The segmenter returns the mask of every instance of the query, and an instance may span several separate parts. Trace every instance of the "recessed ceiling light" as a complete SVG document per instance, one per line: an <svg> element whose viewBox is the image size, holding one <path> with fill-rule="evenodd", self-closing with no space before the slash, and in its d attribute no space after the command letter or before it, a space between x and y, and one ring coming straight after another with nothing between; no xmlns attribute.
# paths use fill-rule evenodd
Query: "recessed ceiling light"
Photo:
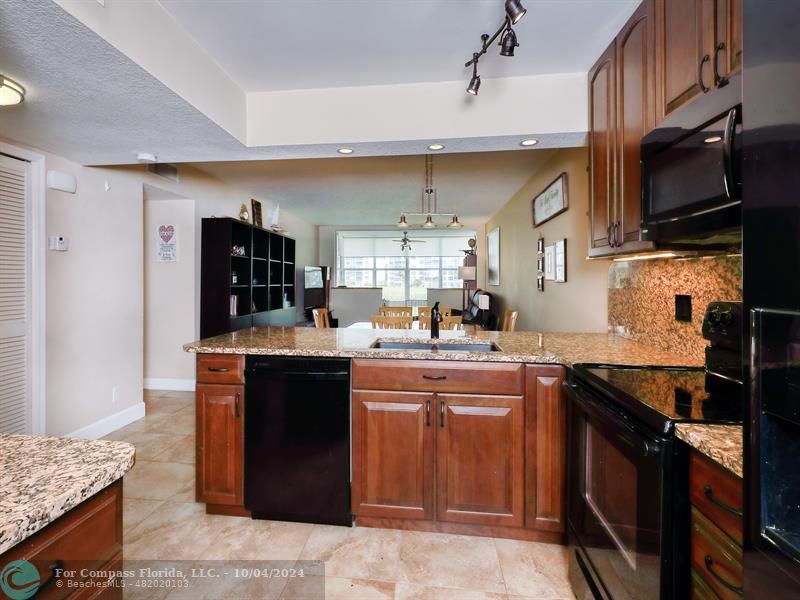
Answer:
<svg viewBox="0 0 800 600"><path fill-rule="evenodd" d="M439 143L433 143L428 146L428 149L432 151L438 151L444 149L445 147L443 144Z"/></svg>
<svg viewBox="0 0 800 600"><path fill-rule="evenodd" d="M157 163L157 156L151 153L139 152L136 156L138 162L143 163Z"/></svg>
<svg viewBox="0 0 800 600"><path fill-rule="evenodd" d="M0 74L0 106L10 106L22 103L25 97L25 91L24 87L15 81L8 78Z"/></svg>
<svg viewBox="0 0 800 600"><path fill-rule="evenodd" d="M520 146L527 147L533 146L537 144L539 140L533 139L526 139L520 142Z"/></svg>
<svg viewBox="0 0 800 600"><path fill-rule="evenodd" d="M703 143L709 144L716 143L722 141L723 138L720 136L713 136L706 138Z"/></svg>
<svg viewBox="0 0 800 600"><path fill-rule="evenodd" d="M344 155L348 155L353 153L354 152L352 148L344 147L337 149L337 152Z"/></svg>

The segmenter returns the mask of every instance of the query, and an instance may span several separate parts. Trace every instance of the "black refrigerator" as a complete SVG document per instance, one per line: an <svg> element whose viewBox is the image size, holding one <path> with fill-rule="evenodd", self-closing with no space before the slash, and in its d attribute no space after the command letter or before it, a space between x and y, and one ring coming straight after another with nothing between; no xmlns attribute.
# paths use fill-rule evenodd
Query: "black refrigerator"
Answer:
<svg viewBox="0 0 800 600"><path fill-rule="evenodd" d="M744 572L744 592L745 598L779 600L800 597L800 0L743 0L743 10L743 302L750 326L744 328L747 379L745 404L750 406L745 424L745 475L746 509Z"/></svg>

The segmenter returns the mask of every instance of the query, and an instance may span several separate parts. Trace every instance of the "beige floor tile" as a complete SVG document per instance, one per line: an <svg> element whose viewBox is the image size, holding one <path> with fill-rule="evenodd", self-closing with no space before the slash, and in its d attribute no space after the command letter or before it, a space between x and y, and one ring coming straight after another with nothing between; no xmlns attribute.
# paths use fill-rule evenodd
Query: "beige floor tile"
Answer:
<svg viewBox="0 0 800 600"><path fill-rule="evenodd" d="M194 411L183 410L175 414L172 420L170 432L179 435L194 435L196 432L196 424Z"/></svg>
<svg viewBox="0 0 800 600"><path fill-rule="evenodd" d="M396 587L395 600L506 600L505 594L485 591L435 587L430 587L416 584L398 583Z"/></svg>
<svg viewBox="0 0 800 600"><path fill-rule="evenodd" d="M568 560L565 547L557 545L501 539L494 539L509 595L540 598L559 598L572 597L567 577Z"/></svg>
<svg viewBox="0 0 800 600"><path fill-rule="evenodd" d="M123 440L133 444L136 449L136 459L148 461L176 445L180 442L183 435L178 435L141 431L139 432L132 432L125 435Z"/></svg>
<svg viewBox="0 0 800 600"><path fill-rule="evenodd" d="M124 535L140 524L140 523L154 512L163 501L157 500L150 500L128 497L125 487L127 484L123 488L123 531Z"/></svg>
<svg viewBox="0 0 800 600"><path fill-rule="evenodd" d="M176 462L188 464L194 464L196 455L196 439L194 435L182 436L177 444L157 455L152 460L162 462Z"/></svg>
<svg viewBox="0 0 800 600"><path fill-rule="evenodd" d="M165 391L161 393L163 396L168 398L182 400L188 402L194 402L195 398L195 391Z"/></svg>
<svg viewBox="0 0 800 600"><path fill-rule="evenodd" d="M455 588L486 591L504 594L506 590L498 556L492 539L478 537L420 532L404 532L402 534L401 561L402 575L405 581L434 587Z"/></svg>
<svg viewBox="0 0 800 600"><path fill-rule="evenodd" d="M127 559L168 560L194 560L212 544L220 529L222 517L205 515L205 505L197 503L169 503L165 502L124 537L123 553Z"/></svg>
<svg viewBox="0 0 800 600"><path fill-rule="evenodd" d="M214 542L199 558L206 560L269 560L294 561L298 558L314 527L310 524L257 520L240 517L226 517L224 522L220 523L217 536Z"/></svg>
<svg viewBox="0 0 800 600"><path fill-rule="evenodd" d="M190 579L190 587L172 591L167 598L171 600L278 600L288 580L284 578L240 577L235 577L235 570L245 568L245 563L228 561L214 561L213 563L199 562L194 563L195 569L206 568L213 568L219 573L227 573L216 577L201 578L197 577ZM284 563L278 562L267 565L258 563L246 566L250 568L256 567L263 568L291 568L294 564L290 561Z"/></svg>
<svg viewBox="0 0 800 600"><path fill-rule="evenodd" d="M103 439L118 441L129 441L129 438L133 437L137 434L143 432L145 429L145 419L140 419L133 422L126 426L116 430L105 436Z"/></svg>
<svg viewBox="0 0 800 600"><path fill-rule="evenodd" d="M324 600L392 600L395 596L395 584L391 582L343 578L336 578L306 577L289 579L280 600L321 600L320 591L324 588Z"/></svg>
<svg viewBox="0 0 800 600"><path fill-rule="evenodd" d="M166 500L187 489L194 487L194 466L180 463L169 463L141 460L137 458L137 462L124 479L124 497L152 500Z"/></svg>
<svg viewBox="0 0 800 600"><path fill-rule="evenodd" d="M401 572L400 557L401 532L394 530L342 527L322 525L315 525L303 550L300 555L300 559L325 561L325 575L331 577L389 581L399 581Z"/></svg>

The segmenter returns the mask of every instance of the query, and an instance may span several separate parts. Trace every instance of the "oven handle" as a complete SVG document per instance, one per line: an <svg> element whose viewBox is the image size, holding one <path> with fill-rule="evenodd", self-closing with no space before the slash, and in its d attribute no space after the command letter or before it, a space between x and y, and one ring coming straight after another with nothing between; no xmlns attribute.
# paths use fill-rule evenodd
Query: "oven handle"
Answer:
<svg viewBox="0 0 800 600"><path fill-rule="evenodd" d="M728 198L733 200L735 191L733 156L733 146L737 116L737 108L732 108L728 113L725 123L723 137L723 180L726 193Z"/></svg>
<svg viewBox="0 0 800 600"><path fill-rule="evenodd" d="M627 430L628 434L622 434L618 437L635 450L640 452L644 457L656 456L661 453L662 449L660 444L649 439L650 436L617 414L607 408L601 403L583 394L575 384L565 382L564 386L571 398L587 412L592 414L617 429Z"/></svg>

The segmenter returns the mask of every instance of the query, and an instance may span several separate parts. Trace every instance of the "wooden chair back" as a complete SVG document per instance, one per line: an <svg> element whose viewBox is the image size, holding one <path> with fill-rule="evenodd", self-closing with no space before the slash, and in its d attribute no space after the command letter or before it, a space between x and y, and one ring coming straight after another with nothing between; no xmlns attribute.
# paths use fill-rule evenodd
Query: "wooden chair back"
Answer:
<svg viewBox="0 0 800 600"><path fill-rule="evenodd" d="M430 316L424 316L420 315L418 319L418 324L419 330L430 330L431 324L431 320Z"/></svg>
<svg viewBox="0 0 800 600"><path fill-rule="evenodd" d="M463 327L462 320L462 316L444 316L440 325L440 330L461 330Z"/></svg>
<svg viewBox="0 0 800 600"><path fill-rule="evenodd" d="M412 307L404 307L398 306L394 307L388 306L380 306L380 316L393 317L412 317Z"/></svg>
<svg viewBox="0 0 800 600"><path fill-rule="evenodd" d="M371 316L370 320L373 329L412 329L413 318L410 316Z"/></svg>
<svg viewBox="0 0 800 600"><path fill-rule="evenodd" d="M508 309L504 311L504 315L502 323L501 331L508 332L515 331L516 322L518 317L518 311Z"/></svg>
<svg viewBox="0 0 800 600"><path fill-rule="evenodd" d="M418 308L418 313L419 317L426 317L430 318L431 310L432 307L422 306ZM440 313L443 317L452 315L452 307L445 307L439 306Z"/></svg>
<svg viewBox="0 0 800 600"><path fill-rule="evenodd" d="M312 311L314 322L316 328L330 328L329 312L327 308L313 308Z"/></svg>

